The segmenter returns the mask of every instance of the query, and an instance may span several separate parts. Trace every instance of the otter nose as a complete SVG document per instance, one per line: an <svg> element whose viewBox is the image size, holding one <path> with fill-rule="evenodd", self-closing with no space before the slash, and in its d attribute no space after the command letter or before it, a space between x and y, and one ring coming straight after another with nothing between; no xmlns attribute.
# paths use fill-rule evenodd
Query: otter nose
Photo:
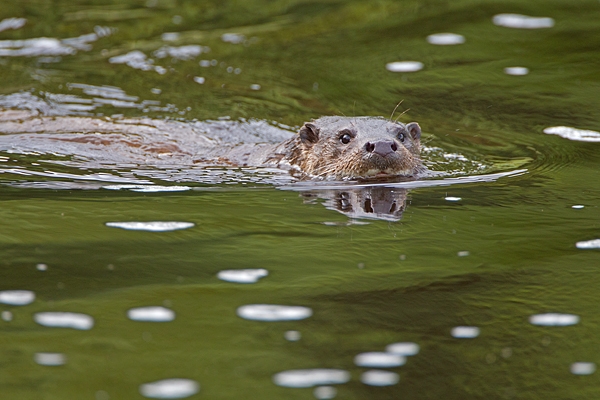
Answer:
<svg viewBox="0 0 600 400"><path fill-rule="evenodd" d="M368 152L377 154L383 157L387 156L387 155L395 152L398 148L396 142L387 140L389 141L366 142L365 147L366 151Z"/></svg>

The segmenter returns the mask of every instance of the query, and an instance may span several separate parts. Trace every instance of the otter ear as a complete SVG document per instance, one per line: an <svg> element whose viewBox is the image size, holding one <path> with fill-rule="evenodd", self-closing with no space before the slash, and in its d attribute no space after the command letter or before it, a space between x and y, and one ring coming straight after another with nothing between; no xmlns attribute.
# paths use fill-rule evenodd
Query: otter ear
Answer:
<svg viewBox="0 0 600 400"><path fill-rule="evenodd" d="M314 124L310 123L305 123L303 127L300 129L299 133L301 141L306 145L311 145L317 142L319 138L319 129Z"/></svg>
<svg viewBox="0 0 600 400"><path fill-rule="evenodd" d="M420 140L421 134L421 129L418 123L414 122L412 122L408 124L407 123L406 128L410 135L413 140L418 141Z"/></svg>

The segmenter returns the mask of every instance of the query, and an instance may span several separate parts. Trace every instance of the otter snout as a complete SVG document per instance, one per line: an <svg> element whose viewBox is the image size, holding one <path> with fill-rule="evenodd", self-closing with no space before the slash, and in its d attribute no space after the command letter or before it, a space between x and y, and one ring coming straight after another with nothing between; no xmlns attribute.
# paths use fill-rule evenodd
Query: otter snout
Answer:
<svg viewBox="0 0 600 400"><path fill-rule="evenodd" d="M367 142L364 147L367 152L376 154L382 157L386 157L386 156L395 152L398 150L398 146L396 142L392 140L380 140L382 141L371 142Z"/></svg>

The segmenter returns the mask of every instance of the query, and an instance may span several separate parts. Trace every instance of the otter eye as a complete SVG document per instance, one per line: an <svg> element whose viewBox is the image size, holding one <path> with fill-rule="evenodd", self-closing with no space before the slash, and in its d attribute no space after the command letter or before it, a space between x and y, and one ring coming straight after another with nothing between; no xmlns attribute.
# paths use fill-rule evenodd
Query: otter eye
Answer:
<svg viewBox="0 0 600 400"><path fill-rule="evenodd" d="M398 135L398 139L402 142L404 142L405 138L405 137L404 133L399 133Z"/></svg>
<svg viewBox="0 0 600 400"><path fill-rule="evenodd" d="M348 144L351 140L352 139L351 135L347 134L343 134L340 138L341 143L346 144Z"/></svg>

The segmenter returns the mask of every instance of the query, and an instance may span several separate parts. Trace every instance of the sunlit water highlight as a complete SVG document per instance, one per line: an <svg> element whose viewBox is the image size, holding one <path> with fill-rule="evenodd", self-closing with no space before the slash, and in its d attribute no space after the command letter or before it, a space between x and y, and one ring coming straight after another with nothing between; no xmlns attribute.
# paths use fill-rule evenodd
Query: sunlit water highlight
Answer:
<svg viewBox="0 0 600 400"><path fill-rule="evenodd" d="M61 353L44 353L34 353L34 360L37 364L45 366L58 366L66 364L66 356Z"/></svg>
<svg viewBox="0 0 600 400"><path fill-rule="evenodd" d="M283 321L300 320L308 318L313 315L312 309L307 307L297 306L270 305L266 304L252 304L242 306L237 309L237 315L242 318L250 320L263 321Z"/></svg>
<svg viewBox="0 0 600 400"><path fill-rule="evenodd" d="M465 339L474 338L478 337L480 333L480 329L478 327L470 326L458 326L451 329L451 336L455 337L456 338L461 338Z"/></svg>
<svg viewBox="0 0 600 400"><path fill-rule="evenodd" d="M396 354L402 356L413 356L418 354L420 350L420 346L418 344L411 342L400 342L387 345L385 349L388 353Z"/></svg>
<svg viewBox="0 0 600 400"><path fill-rule="evenodd" d="M401 366L406 363L406 358L401 355L393 353L381 352L369 352L365 353L362 353L355 356L354 361L355 365L363 367L382 368L388 368Z"/></svg>
<svg viewBox="0 0 600 400"><path fill-rule="evenodd" d="M398 374L394 372L381 370L370 370L363 372L360 379L362 383L372 386L391 386L396 384L399 382L400 378Z"/></svg>
<svg viewBox="0 0 600 400"><path fill-rule="evenodd" d="M94 324L94 319L90 316L85 314L68 312L40 312L33 315L34 321L41 325L49 327L66 328L70 328L80 330L88 330L92 328Z"/></svg>
<svg viewBox="0 0 600 400"><path fill-rule="evenodd" d="M134 230L154 232L165 232L179 230L188 229L196 225L190 222L164 221L152 221L148 222L108 222L104 224L108 227L120 228L127 230Z"/></svg>
<svg viewBox="0 0 600 400"><path fill-rule="evenodd" d="M596 370L596 364L591 362L578 362L571 364L570 369L571 373L577 375L589 375L593 374Z"/></svg>
<svg viewBox="0 0 600 400"><path fill-rule="evenodd" d="M550 28L554 26L554 19L547 17L534 17L518 14L499 14L493 17L493 23L499 26L511 28L526 29L531 29Z"/></svg>
<svg viewBox="0 0 600 400"><path fill-rule="evenodd" d="M127 311L127 315L129 319L136 321L159 322L164 322L173 321L175 318L175 312L167 308L159 306L151 306L145 307L133 308Z"/></svg>
<svg viewBox="0 0 600 400"><path fill-rule="evenodd" d="M26 305L32 303L35 299L35 293L31 291L25 290L8 290L6 291L0 291L0 303L12 305L21 306Z"/></svg>
<svg viewBox="0 0 600 400"><path fill-rule="evenodd" d="M350 379L350 374L348 371L337 369L304 369L302 370L291 370L278 373L273 376L273 381L276 385L280 386L296 388L304 388L316 386L338 384L342 384L348 382Z"/></svg>
<svg viewBox="0 0 600 400"><path fill-rule="evenodd" d="M574 325L578 324L580 320L579 316L571 314L549 313L544 314L539 314L533 315L529 317L529 322L534 325L545 326L567 326Z"/></svg>
<svg viewBox="0 0 600 400"><path fill-rule="evenodd" d="M200 386L198 382L188 379L181 379L175 378L173 379L168 379L147 383L140 385L139 390L142 395L149 398L166 399L176 399L189 397L199 392Z"/></svg>
<svg viewBox="0 0 600 400"><path fill-rule="evenodd" d="M436 45L451 45L464 44L465 40L464 36L458 34L450 33L440 33L438 34L434 34L427 36L428 43Z"/></svg>
<svg viewBox="0 0 600 400"><path fill-rule="evenodd" d="M259 279L264 277L268 275L268 271L265 269L243 269L241 270L226 270L220 271L217 275L218 278L225 281L239 283L256 283Z"/></svg>

